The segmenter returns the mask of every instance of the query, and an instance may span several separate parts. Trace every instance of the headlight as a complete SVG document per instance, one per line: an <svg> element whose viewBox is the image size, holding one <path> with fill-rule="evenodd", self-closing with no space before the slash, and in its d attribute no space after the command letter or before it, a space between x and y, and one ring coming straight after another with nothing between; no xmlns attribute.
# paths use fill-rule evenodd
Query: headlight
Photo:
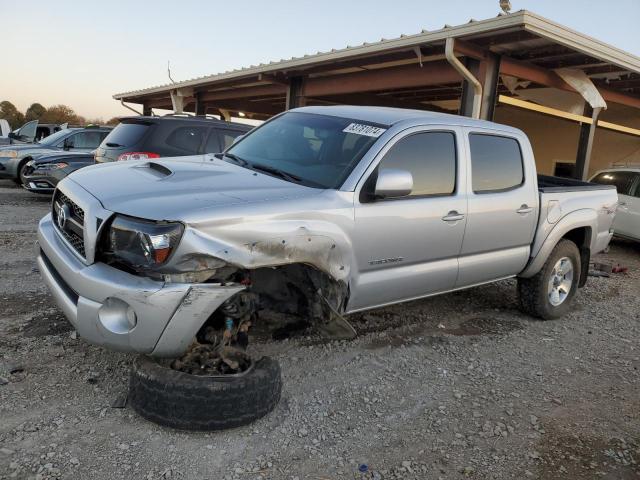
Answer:
<svg viewBox="0 0 640 480"><path fill-rule="evenodd" d="M14 158L18 156L18 152L14 150L2 150L4 151L0 151L0 157L3 157Z"/></svg>
<svg viewBox="0 0 640 480"><path fill-rule="evenodd" d="M106 254L110 255L134 268L153 269L165 263L180 241L184 228L181 223L153 222L122 216L116 216L111 225L105 242Z"/></svg>
<svg viewBox="0 0 640 480"><path fill-rule="evenodd" d="M60 162L56 163L50 163L38 165L35 167L40 170L53 170L65 168L69 166L68 163L63 162Z"/></svg>

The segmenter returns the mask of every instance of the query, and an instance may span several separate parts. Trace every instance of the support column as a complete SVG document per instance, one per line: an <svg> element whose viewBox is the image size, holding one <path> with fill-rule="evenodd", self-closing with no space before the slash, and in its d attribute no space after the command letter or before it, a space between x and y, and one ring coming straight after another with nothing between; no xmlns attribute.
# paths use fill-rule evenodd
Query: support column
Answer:
<svg viewBox="0 0 640 480"><path fill-rule="evenodd" d="M301 107L306 105L306 99L303 92L304 82L304 77L293 77L289 79L289 84L287 89L285 109L288 110L294 108Z"/></svg>
<svg viewBox="0 0 640 480"><path fill-rule="evenodd" d="M143 113L141 113L145 116L151 116L152 114L152 109L149 105L145 104L143 104Z"/></svg>
<svg viewBox="0 0 640 480"><path fill-rule="evenodd" d="M576 162L575 178L581 180L586 180L588 177L589 167L598 117L602 109L603 108L597 108L593 109L588 103L585 103L584 116L591 116L592 120L592 124L584 123L583 122L580 128L580 134Z"/></svg>
<svg viewBox="0 0 640 480"><path fill-rule="evenodd" d="M483 93L482 97L481 112L480 119L493 121L497 99L501 56L493 53L488 53L484 63Z"/></svg>
<svg viewBox="0 0 640 480"><path fill-rule="evenodd" d="M467 80L463 79L462 86L462 91L461 102L459 111L459 115L470 117L473 117L474 95L474 86ZM480 61L474 58L466 57L463 62L464 65L474 77L478 78L480 71Z"/></svg>
<svg viewBox="0 0 640 480"><path fill-rule="evenodd" d="M195 97L195 115L200 115L202 116L206 115L207 108L205 103L202 100L202 94L199 92L194 95Z"/></svg>

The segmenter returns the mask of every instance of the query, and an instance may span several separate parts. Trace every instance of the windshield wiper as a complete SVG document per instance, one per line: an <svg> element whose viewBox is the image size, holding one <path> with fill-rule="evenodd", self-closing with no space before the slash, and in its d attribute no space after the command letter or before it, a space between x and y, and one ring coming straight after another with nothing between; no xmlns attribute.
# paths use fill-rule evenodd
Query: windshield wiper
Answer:
<svg viewBox="0 0 640 480"><path fill-rule="evenodd" d="M302 182L301 178L293 174L284 171L277 168L265 165L256 164L252 165L253 170L258 170L274 175L291 182L298 183Z"/></svg>
<svg viewBox="0 0 640 480"><path fill-rule="evenodd" d="M231 158L233 160L237 163L244 167L250 167L251 165L248 161L232 153L220 153L215 155L216 158L222 159L225 157Z"/></svg>

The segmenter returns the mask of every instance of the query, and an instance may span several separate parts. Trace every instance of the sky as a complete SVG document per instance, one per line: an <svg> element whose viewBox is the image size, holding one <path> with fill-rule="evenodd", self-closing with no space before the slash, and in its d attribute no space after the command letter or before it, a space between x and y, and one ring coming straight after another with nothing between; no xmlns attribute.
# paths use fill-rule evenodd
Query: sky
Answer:
<svg viewBox="0 0 640 480"><path fill-rule="evenodd" d="M235 2L211 0L180 0L78 2L67 0L18 2L14 0L0 0L1 35L0 50L0 100L9 100L23 111L36 100L46 106L63 103L87 118L105 118L132 113L111 98L113 94L168 83L167 62L170 61L173 80L179 81L263 62L307 54L408 34L465 23L471 18L478 20L494 17L499 13L499 0L367 0L289 0L244 0ZM512 11L526 9L634 54L640 57L640 0L511 0Z"/></svg>

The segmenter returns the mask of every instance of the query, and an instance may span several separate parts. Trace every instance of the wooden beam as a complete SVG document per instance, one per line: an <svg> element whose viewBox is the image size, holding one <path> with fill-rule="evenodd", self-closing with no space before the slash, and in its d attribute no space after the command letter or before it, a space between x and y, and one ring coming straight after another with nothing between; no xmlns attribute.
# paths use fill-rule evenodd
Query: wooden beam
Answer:
<svg viewBox="0 0 640 480"><path fill-rule="evenodd" d="M200 93L202 101L209 102L214 102L219 100L247 98L284 94L286 93L286 87L281 84L265 84L265 85L246 87L235 87L227 90L223 90L212 92L202 92Z"/></svg>
<svg viewBox="0 0 640 480"><path fill-rule="evenodd" d="M502 74L510 75L520 79L532 81L545 86L567 91L574 92L576 91L554 72L526 62L522 62L508 57L502 57L500 68ZM612 90L603 88L598 88L599 92L605 100L625 105L636 108L640 108L640 98Z"/></svg>
<svg viewBox="0 0 640 480"><path fill-rule="evenodd" d="M324 96L376 91L392 88L398 88L420 87L445 83L461 82L461 77L448 63L439 61L425 64L422 68L417 65L411 65L325 77L308 78L305 87L305 96L320 97Z"/></svg>

